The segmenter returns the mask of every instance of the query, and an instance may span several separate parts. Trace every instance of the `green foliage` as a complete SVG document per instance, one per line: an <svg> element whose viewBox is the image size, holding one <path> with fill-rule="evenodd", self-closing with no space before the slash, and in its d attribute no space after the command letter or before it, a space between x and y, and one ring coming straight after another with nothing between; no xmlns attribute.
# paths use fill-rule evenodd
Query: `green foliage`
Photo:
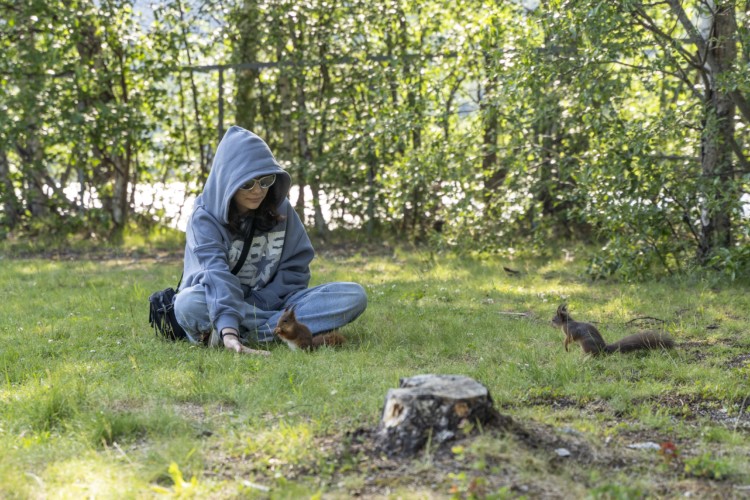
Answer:
<svg viewBox="0 0 750 500"><path fill-rule="evenodd" d="M700 455L686 459L684 465L684 471L686 475L701 478L717 480L725 480L732 472L732 467L725 459L715 458L709 453L704 453Z"/></svg>
<svg viewBox="0 0 750 500"><path fill-rule="evenodd" d="M708 264L715 269L719 269L725 274L733 280L737 279L741 277L746 277L750 276L750 246L744 245L730 248L725 248L717 249Z"/></svg>
<svg viewBox="0 0 750 500"><path fill-rule="evenodd" d="M132 221L143 227L174 226L177 205L187 214L190 196L200 191L222 130L234 122L263 136L295 181L294 203L322 238L332 229L356 230L376 241L382 237L474 251L501 252L510 247L544 255L551 242L592 243L600 248L591 263L591 276L633 280L684 273L697 265L719 267L737 279L748 276L746 255L750 223L744 209L747 191L748 93L750 73L739 61L748 43L747 14L729 2L720 4L721 14L711 19L698 1L683 2L684 15L662 3L581 1L519 2L363 2L237 0L229 3L203 2L200 8L179 0L160 0L146 12L130 0L101 1L0 3L0 40L0 215L3 239L32 238L40 234L91 235L115 242L124 239ZM720 35L702 39L695 34L707 26ZM709 57L709 64L696 64L697 57Z"/></svg>
<svg viewBox="0 0 750 500"><path fill-rule="evenodd" d="M0 151L4 220L15 235L34 236L38 230L120 236L134 210L153 211L153 206L137 206L134 185L190 179L193 190L208 169L208 141L215 138L215 129L205 123L215 121L215 107L186 97L185 85L196 95L200 84L204 87L203 98L215 101L215 81L178 72L181 65L191 65L200 60L192 51L216 54L219 45L212 42L214 36L220 39L220 32L206 38L197 33L189 36L187 26L195 20L179 10L180 1L155 6L153 23L149 26L130 1L97 3L86 1L65 2L36 2L0 6L3 18L9 21L1 28L9 50L2 50L0 73L3 77L0 105L4 111L0 127Z"/></svg>
<svg viewBox="0 0 750 500"><path fill-rule="evenodd" d="M595 499L608 500L626 500L640 498L644 497L645 493L639 488L627 485L619 484L607 484L594 488L590 496Z"/></svg>

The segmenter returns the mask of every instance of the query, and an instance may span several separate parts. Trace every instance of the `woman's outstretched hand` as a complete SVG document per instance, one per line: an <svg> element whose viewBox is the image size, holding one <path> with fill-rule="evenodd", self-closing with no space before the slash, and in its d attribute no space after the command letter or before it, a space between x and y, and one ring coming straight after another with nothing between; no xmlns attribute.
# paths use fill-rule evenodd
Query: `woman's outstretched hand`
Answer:
<svg viewBox="0 0 750 500"><path fill-rule="evenodd" d="M225 348L238 353L256 355L269 356L270 352L267 351L251 349L241 344L239 340L238 333L230 329L224 329L222 332L222 338Z"/></svg>
<svg viewBox="0 0 750 500"><path fill-rule="evenodd" d="M266 356L270 356L270 351L252 349L245 346L241 346L241 351L238 351L244 354L257 355Z"/></svg>

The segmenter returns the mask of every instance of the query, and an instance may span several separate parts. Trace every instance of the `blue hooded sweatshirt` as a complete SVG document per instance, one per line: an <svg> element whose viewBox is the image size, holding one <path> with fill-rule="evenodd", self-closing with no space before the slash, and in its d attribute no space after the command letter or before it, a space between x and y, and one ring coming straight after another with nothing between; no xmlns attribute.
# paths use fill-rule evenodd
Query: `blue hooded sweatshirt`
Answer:
<svg viewBox="0 0 750 500"><path fill-rule="evenodd" d="M291 182L290 176L280 167L265 142L254 133L233 125L225 134L217 149L212 168L202 193L197 198L187 228L183 279L180 289L203 284L210 318L214 328L219 332L228 327L238 329L247 302L265 311L280 310L289 295L308 287L310 276L309 265L314 256L314 251L302 223L287 198ZM279 203L277 212L287 218L266 232L255 231L250 252L239 276L232 274L231 270L238 258L242 235L232 234L228 227L229 211L233 196L241 186L249 181L270 174L276 174L276 179L267 196L274 190Z"/></svg>

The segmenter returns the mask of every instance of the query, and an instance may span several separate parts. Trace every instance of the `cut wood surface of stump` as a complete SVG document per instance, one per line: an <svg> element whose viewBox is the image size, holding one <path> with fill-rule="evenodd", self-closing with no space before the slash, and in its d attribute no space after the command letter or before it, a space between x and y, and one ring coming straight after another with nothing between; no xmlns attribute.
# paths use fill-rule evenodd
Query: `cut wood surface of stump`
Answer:
<svg viewBox="0 0 750 500"><path fill-rule="evenodd" d="M376 438L378 447L389 455L412 455L422 449L429 442L438 445L467 433L478 424L485 424L495 415L490 394L486 387L470 377L458 375L437 375L427 374L400 379L400 388L388 390Z"/></svg>

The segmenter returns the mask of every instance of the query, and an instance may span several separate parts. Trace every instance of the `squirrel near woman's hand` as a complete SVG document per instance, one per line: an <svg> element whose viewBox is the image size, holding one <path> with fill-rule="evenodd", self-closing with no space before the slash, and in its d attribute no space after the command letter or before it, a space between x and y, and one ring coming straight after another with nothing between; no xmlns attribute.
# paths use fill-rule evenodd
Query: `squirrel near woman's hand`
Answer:
<svg viewBox="0 0 750 500"><path fill-rule="evenodd" d="M313 336L309 328L305 325L297 320L294 310L294 306L285 308L273 332L288 345L291 350L311 350L316 349L323 345L332 346L342 345L345 341L343 336L336 332L332 332L320 335Z"/></svg>
<svg viewBox="0 0 750 500"><path fill-rule="evenodd" d="M594 325L587 323L574 321L567 310L567 305L564 304L558 307L556 314L552 320L553 325L561 328L565 336L564 345L566 352L571 342L578 342L584 352L592 355L607 354L618 352L624 353L643 349L674 348L674 342L669 336L651 331L647 331L628 336L614 343L607 344L600 333Z"/></svg>

